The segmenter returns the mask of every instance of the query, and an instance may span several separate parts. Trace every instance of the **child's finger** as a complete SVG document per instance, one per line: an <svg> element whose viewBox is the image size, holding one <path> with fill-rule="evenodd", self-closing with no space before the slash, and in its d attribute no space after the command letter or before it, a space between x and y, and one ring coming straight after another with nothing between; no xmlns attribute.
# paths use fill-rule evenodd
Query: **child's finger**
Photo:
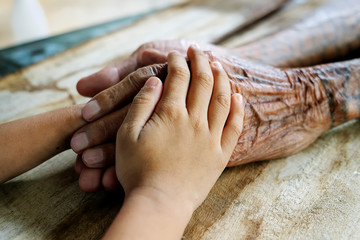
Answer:
<svg viewBox="0 0 360 240"><path fill-rule="evenodd" d="M170 52L168 56L168 74L164 83L164 88L162 98L165 101L169 101L172 103L177 103L181 104L185 107L186 100L186 96L190 80L190 71L187 64L185 58L176 52ZM163 102L161 101L159 105Z"/></svg>
<svg viewBox="0 0 360 240"><path fill-rule="evenodd" d="M213 83L214 81L211 68L210 69L209 61L208 57L201 51L194 47L190 47L188 51L188 56L191 63L191 81L187 98L187 107L190 114L192 113L200 117L205 116L207 117L209 104L211 96L213 89Z"/></svg>
<svg viewBox="0 0 360 240"><path fill-rule="evenodd" d="M214 85L213 92L210 103L208 116L209 126L210 132L214 132L220 136L223 131L225 123L230 111L231 93L229 79L226 73L219 62L215 62L211 64L214 78Z"/></svg>
<svg viewBox="0 0 360 240"><path fill-rule="evenodd" d="M241 134L242 133L244 116L244 104L243 97L239 94L237 93L233 95L232 94L231 101L230 113L224 129L223 132L221 144L224 153L225 153L229 154L229 158L234 149Z"/></svg>
<svg viewBox="0 0 360 240"><path fill-rule="evenodd" d="M159 78L155 77L150 77L147 81L144 86L135 97L129 110L127 115L124 120L119 130L120 133L123 132L127 135L126 136L136 141L141 131L147 122L151 115L156 105L160 98L162 89L162 84Z"/></svg>

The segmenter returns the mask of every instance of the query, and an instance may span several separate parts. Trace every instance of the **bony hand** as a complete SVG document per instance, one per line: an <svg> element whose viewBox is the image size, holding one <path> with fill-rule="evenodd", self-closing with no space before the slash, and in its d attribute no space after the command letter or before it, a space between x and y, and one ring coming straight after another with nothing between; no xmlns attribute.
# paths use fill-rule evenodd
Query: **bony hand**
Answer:
<svg viewBox="0 0 360 240"><path fill-rule="evenodd" d="M91 97L108 87L108 89L94 97L83 111L83 117L90 123L77 131L74 135L71 141L71 146L74 151L79 153L76 164L76 171L80 176L79 181L79 185L82 190L86 192L94 192L103 187L108 190L115 190L120 187L115 177L114 165L115 157L115 142L116 133L124 118L127 112L128 107L117 109L135 96L148 78L142 70L135 71L137 68L148 65L166 62L168 53L172 50L177 50L181 55L186 56L188 47L192 44L197 44L204 51L213 51L227 55L227 49L209 44L196 42L182 39L183 40L177 40L155 41L143 44L127 59L112 67L107 67L99 72L84 78L79 81L77 87L80 94ZM116 86L110 87L115 84Z"/></svg>
<svg viewBox="0 0 360 240"><path fill-rule="evenodd" d="M220 64L216 62L210 64L207 56L191 46L188 51L188 56L191 66L191 75L185 58L176 52L171 52L168 56L168 74L165 81L163 92L161 81L155 77L150 78L134 99L127 115L117 134L116 149L116 174L125 191L126 196L134 194L156 199L160 201L180 201L188 210L193 211L201 204L224 169L228 161L242 131L244 112L244 105L241 95L235 94L231 96L229 79Z"/></svg>
<svg viewBox="0 0 360 240"><path fill-rule="evenodd" d="M224 48L210 44L193 41L191 40L181 39L179 40L170 40L154 41L143 44L135 51L134 51L130 57L112 66L107 67L96 73L86 77L80 80L77 85L77 89L80 94L84 96L92 97L103 90L112 86L119 82L132 72L141 67L154 64L163 63L167 62L167 56L169 52L175 50L184 56L185 56L190 45L196 44L200 46L201 50L206 51L215 51L224 55L228 55L228 50Z"/></svg>

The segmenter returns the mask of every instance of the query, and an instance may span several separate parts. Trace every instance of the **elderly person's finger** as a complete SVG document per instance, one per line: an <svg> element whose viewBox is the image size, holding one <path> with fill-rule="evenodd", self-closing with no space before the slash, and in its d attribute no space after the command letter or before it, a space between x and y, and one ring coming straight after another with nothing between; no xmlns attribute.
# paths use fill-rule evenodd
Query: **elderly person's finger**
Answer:
<svg viewBox="0 0 360 240"><path fill-rule="evenodd" d="M115 160L115 142L111 142L96 146L97 147L86 149L82 154L82 160L85 165L89 168L104 168L114 164Z"/></svg>
<svg viewBox="0 0 360 240"><path fill-rule="evenodd" d="M108 142L110 142L116 138L116 133L127 113L129 106L127 106L106 116L88 124L76 131L73 136L70 142L71 147L76 153L80 153L86 149Z"/></svg>
<svg viewBox="0 0 360 240"><path fill-rule="evenodd" d="M88 121L92 121L112 111L126 105L129 101L130 102L143 86L146 81L152 76L156 76L162 79L164 79L166 75L166 67L159 65L153 65L147 67L141 68L130 74L126 77L120 82L112 87L107 89L103 91L98 94L86 104L82 111L83 118Z"/></svg>

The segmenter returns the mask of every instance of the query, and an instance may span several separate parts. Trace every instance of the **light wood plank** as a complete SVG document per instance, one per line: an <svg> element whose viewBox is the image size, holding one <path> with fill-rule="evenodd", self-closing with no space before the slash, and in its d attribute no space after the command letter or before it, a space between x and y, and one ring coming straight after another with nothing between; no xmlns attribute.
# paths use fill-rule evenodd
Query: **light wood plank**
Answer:
<svg viewBox="0 0 360 240"><path fill-rule="evenodd" d="M184 234L186 239L339 239L360 239L360 233L357 228L360 223L360 157L358 147L360 143L360 123L355 121L327 133L305 150L291 157L268 162L248 164L244 166L227 169L221 177L205 202L195 213ZM79 78L95 71L114 60L125 57L143 42L156 39L185 37L203 40L215 41L245 23L252 12L244 9L248 4L254 4L252 8L263 6L263 1L234 1L226 2L240 5L226 7L221 1L204 6L194 3L163 12L139 22L135 25L102 38L93 41L11 75L0 80L0 121L6 121L50 109L83 101L75 92L74 85ZM0 186L0 239L99 239L110 223L121 205L122 195L103 192L89 194L81 193L77 186L77 177L73 169L75 155L68 151L57 156L38 167ZM266 20L255 28L251 29L243 36L235 36L225 43L232 46L268 33ZM289 19L297 8L288 8L273 16L270 21L274 25L271 31L286 26L280 19ZM311 10L316 0L297 5L303 9L305 14ZM161 30L156 30L160 23L164 23ZM52 100L49 102L47 93L52 95ZM191 21L190 27L183 27Z"/></svg>
<svg viewBox="0 0 360 240"><path fill-rule="evenodd" d="M155 1L139 0L135 1L117 0L102 0L101 2L94 0L79 0L75 1L67 0L39 0L46 16L50 36L53 35L62 33L113 20L117 18L128 16L168 6L184 3L187 0L175 0ZM1 0L0 5L0 48L8 47L17 43L13 39L11 23L13 15L13 5L16 0Z"/></svg>

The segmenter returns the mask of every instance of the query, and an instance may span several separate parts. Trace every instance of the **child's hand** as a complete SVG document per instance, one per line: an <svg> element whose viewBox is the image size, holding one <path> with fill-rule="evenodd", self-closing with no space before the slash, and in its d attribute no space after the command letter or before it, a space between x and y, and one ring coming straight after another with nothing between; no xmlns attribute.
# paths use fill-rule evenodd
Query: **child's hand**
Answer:
<svg viewBox="0 0 360 240"><path fill-rule="evenodd" d="M135 193L168 201L176 200L193 210L201 204L224 169L241 133L243 125L244 110L243 101L241 95L235 94L231 97L229 80L225 72L219 63L209 64L208 58L200 51L192 47L188 51L188 57L191 63L191 82L190 78L190 72L185 58L175 52L170 53L168 57L168 75L165 82L163 92L161 80L154 77L150 78L134 99L129 111L117 135L116 158L116 174L125 191L127 196Z"/></svg>

